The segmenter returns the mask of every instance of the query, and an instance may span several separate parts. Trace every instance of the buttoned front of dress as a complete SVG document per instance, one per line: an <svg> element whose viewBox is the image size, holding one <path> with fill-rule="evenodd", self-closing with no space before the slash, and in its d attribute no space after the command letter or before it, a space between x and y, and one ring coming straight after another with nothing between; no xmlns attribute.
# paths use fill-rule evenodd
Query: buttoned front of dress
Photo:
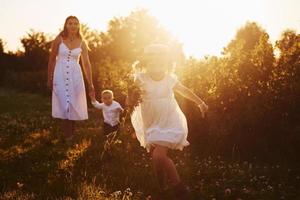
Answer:
<svg viewBox="0 0 300 200"><path fill-rule="evenodd" d="M55 118L67 119L72 120L83 120L88 118L87 109L86 95L83 77L82 71L79 62L80 55L82 50L81 47L69 49L62 41L59 46L59 49L54 72L53 84L52 103L52 116Z"/></svg>

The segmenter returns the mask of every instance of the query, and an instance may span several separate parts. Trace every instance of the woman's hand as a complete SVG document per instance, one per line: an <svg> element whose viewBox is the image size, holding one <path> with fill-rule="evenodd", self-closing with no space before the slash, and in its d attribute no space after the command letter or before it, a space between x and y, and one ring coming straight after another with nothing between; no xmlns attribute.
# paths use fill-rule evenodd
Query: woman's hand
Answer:
<svg viewBox="0 0 300 200"><path fill-rule="evenodd" d="M208 110L208 106L203 102L198 105L198 106L201 112L202 116L202 118L205 118L205 116Z"/></svg>

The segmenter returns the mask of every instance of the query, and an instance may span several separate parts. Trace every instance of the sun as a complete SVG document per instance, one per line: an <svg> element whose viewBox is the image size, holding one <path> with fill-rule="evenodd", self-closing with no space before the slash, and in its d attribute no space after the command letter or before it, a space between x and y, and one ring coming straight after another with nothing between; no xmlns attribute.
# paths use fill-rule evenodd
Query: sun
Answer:
<svg viewBox="0 0 300 200"><path fill-rule="evenodd" d="M197 57L207 55L220 55L224 47L234 38L236 31L248 21L256 21L264 23L267 13L263 12L265 9L265 4L260 1L256 0L249 2L234 0L223 1L215 0L204 0L200 1L163 1L158 4L154 2L143 5L149 10L149 13L156 17L163 26L179 39L183 44L186 54L195 56Z"/></svg>

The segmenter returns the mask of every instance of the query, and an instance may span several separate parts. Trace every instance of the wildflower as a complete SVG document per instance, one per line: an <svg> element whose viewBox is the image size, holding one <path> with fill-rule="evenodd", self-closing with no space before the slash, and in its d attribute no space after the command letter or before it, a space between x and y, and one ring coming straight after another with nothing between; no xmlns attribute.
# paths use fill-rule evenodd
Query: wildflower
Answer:
<svg viewBox="0 0 300 200"><path fill-rule="evenodd" d="M268 185L267 188L269 190L273 190L273 187L270 185Z"/></svg>
<svg viewBox="0 0 300 200"><path fill-rule="evenodd" d="M20 188L21 188L25 185L23 183L17 182L17 186Z"/></svg>
<svg viewBox="0 0 300 200"><path fill-rule="evenodd" d="M118 197L122 195L122 192L120 191L116 191L111 194L109 195L114 198Z"/></svg>
<svg viewBox="0 0 300 200"><path fill-rule="evenodd" d="M231 189L230 188L226 188L225 191L225 195L231 195Z"/></svg>

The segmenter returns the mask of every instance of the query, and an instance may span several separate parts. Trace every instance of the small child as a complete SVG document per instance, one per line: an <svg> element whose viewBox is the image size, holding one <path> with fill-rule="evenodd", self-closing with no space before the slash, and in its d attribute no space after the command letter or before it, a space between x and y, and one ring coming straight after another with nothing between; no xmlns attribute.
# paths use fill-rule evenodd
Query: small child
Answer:
<svg viewBox="0 0 300 200"><path fill-rule="evenodd" d="M160 197L164 199L165 176L169 179L173 188L176 199L184 200L188 198L188 192L185 185L181 181L172 159L168 155L168 151L177 149L181 150L188 145L187 136L188 131L186 119L177 102L174 96L174 92L178 92L179 94L195 103L199 108L204 118L209 106L188 88L183 85L172 72L172 63L168 46L159 44L148 45L144 50L144 54L142 58L141 68L140 72L136 72L135 77L136 84L140 87L143 92L141 94L142 101L134 110L131 116L131 121L136 133L137 138L142 146L152 153L152 157L153 167L157 177L159 186L161 190ZM128 96L128 104L131 105L131 101L132 97Z"/></svg>
<svg viewBox="0 0 300 200"><path fill-rule="evenodd" d="M114 100L114 96L112 91L110 90L103 90L101 94L101 97L102 103L100 103L96 100L94 95L91 98L92 102L91 102L94 107L102 110L104 119L103 127L103 131L104 135L107 135L119 129L119 125L120 121L119 122L120 115L123 111L123 109L119 103Z"/></svg>

